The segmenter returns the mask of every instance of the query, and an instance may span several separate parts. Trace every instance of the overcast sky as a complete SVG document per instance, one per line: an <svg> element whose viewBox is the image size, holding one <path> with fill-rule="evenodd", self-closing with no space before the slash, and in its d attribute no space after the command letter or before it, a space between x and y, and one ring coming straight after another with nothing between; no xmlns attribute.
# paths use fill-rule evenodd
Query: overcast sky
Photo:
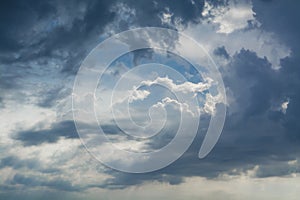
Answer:
<svg viewBox="0 0 300 200"><path fill-rule="evenodd" d="M0 7L0 192L0 199L10 200L21 199L85 199L89 200L104 199L198 199L253 199L270 200L278 199L297 200L300 194L300 62L300 11L300 2L296 0L223 0L145 0L55 1L3 1ZM174 54L146 49L128 53L112 63L106 71L96 90L102 129L117 146L135 151L159 149L171 141L178 126L179 110L194 119L200 110L201 122L195 140L183 155L169 166L150 173L133 174L117 171L104 165L88 152L79 137L73 120L72 105L72 94L74 81L83 61L93 48L106 39L120 32L141 27L160 27L179 31L201 44L214 61L223 78L227 98L226 105L227 109L225 124L220 138L213 150L203 159L197 158L210 117L214 116L215 104L222 102L222 97L209 95L207 90L215 84L204 76L199 76L189 62ZM131 116L139 126L150 121L148 116L152 117L152 125L146 135L158 127L165 126L156 139L133 142L131 138L121 133L120 126L138 135L138 126L129 125L123 102L130 102L133 106ZM198 96L199 108L189 107L161 88L151 87L159 82L184 95ZM178 74L169 75L170 69L160 67L154 75L155 65L149 72L134 70L136 66L155 62L168 65L187 78L181 80ZM105 110L109 108L105 103L113 90L115 97L113 104L116 108L114 122ZM181 39L181 34L167 39L165 45L178 50ZM92 127L83 115L77 122L88 131L84 138L89 138ZM199 52L192 48L182 49L188 56L199 58ZM115 163L119 155L107 155L107 159ZM150 115L144 115L150 108L144 106L145 102L152 105ZM131 82L141 87L123 88ZM97 151L105 152L105 145L99 144ZM125 89L131 90L131 96L124 96ZM169 111L167 115L160 110ZM90 94L86 91L85 98ZM161 125L163 119L167 122Z"/></svg>

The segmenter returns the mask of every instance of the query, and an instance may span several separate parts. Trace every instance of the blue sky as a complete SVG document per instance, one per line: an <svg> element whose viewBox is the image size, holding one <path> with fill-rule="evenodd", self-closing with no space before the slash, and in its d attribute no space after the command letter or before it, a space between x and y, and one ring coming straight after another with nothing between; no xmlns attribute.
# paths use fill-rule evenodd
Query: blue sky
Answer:
<svg viewBox="0 0 300 200"><path fill-rule="evenodd" d="M299 161L300 156L300 115L299 22L299 2L295 0L278 1L272 0L213 1L208 0L150 1L116 0L84 1L30 1L3 1L0 8L0 193L0 199L127 199L294 199L300 195ZM194 121L196 110L201 112L200 125L192 144L180 158L166 167L149 173L134 174L121 172L105 166L88 153L79 137L74 122L72 108L73 85L81 65L92 49L107 38L123 31L150 26L176 30L192 38L204 47L215 63L223 79L226 92L226 118L222 134L213 150L203 159L198 159L198 153L214 110L214 106L224 100L221 96L209 96L209 87L213 87L205 77L206 58L191 45L179 46L187 41L179 34L167 39L165 45L176 51L183 51L188 57L203 60L202 74L198 74L194 67L180 56L170 53L146 49L134 51L115 60L104 73L105 75L96 90L96 115L100 120L102 129L115 144L121 148L134 151L148 151L158 149L170 142L174 137L180 116L178 106L182 106L183 115ZM139 128L130 124L130 117L139 125L152 124L145 134L150 134L163 124L163 129L153 139L136 141L121 130L133 131L134 135L139 136ZM180 102L171 92L154 85L161 82L186 96L194 94L200 107L190 107ZM97 127L82 115L76 122L85 130L84 138L89 138ZM114 91L117 116L111 116L109 99ZM107 153L106 161L117 162L120 155ZM105 144L96 146L89 140L97 152L106 152ZM130 116L126 115L124 104L130 102ZM158 63L168 65L170 69L155 66L148 63ZM86 104L91 94L83 89ZM128 157L127 166L137 164ZM121 84L114 88L122 76ZM136 67L145 64L148 68ZM170 73L171 68L178 73ZM150 106L153 112L147 113Z"/></svg>

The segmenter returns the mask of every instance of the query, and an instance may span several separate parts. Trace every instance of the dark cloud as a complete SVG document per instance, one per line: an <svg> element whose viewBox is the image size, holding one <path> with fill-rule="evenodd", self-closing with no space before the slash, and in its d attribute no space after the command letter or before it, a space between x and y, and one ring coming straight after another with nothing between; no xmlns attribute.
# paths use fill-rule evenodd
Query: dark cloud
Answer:
<svg viewBox="0 0 300 200"><path fill-rule="evenodd" d="M224 46L220 47L219 47L215 49L213 53L218 56L225 57L223 58L229 59L230 56L229 55Z"/></svg>
<svg viewBox="0 0 300 200"><path fill-rule="evenodd" d="M299 134L297 130L299 130L297 123L295 123L297 117L300 111L299 96L298 92L300 88L300 83L297 77L300 75L300 71L297 67L296 63L299 59L293 55L290 57L282 60L282 67L279 71L271 69L270 65L266 59L258 59L256 55L252 52L243 50L237 55L236 55L231 67L236 69L230 74L234 73L234 75L229 75L226 80L227 84L234 94L237 100L236 104L237 112L234 117L243 123L256 118L263 117L264 121L260 123L267 123L271 119L277 119L286 130L284 131L286 135L294 134L294 137L299 138ZM288 99L289 99L288 109L284 115L280 109L282 103ZM231 118L230 122L234 122L235 120ZM278 132L278 129L274 129L274 132Z"/></svg>
<svg viewBox="0 0 300 200"><path fill-rule="evenodd" d="M203 1L190 1L180 0L175 4L170 1L149 1L145 2L127 1L112 1L108 0L96 1L70 1L63 3L59 1L43 2L32 0L27 2L19 1L11 1L3 2L1 7L0 36L1 44L0 54L2 63L26 62L33 59L52 58L58 58L65 61L63 65L62 71L67 72L76 72L80 62L89 51L94 43L99 42L99 37L102 33L105 26L109 23L113 22L116 15L122 20L116 23L131 23L137 26L163 26L159 15L168 10L175 15L172 19L173 23L176 17L181 19L183 24L191 21L195 22L201 17L201 13L203 6ZM118 4L127 5L136 11L136 16L131 16L132 19L125 21L124 20L121 12L124 6L114 10L112 7ZM126 29L119 29L121 24L117 24L111 28L115 28L118 32ZM92 44L87 43L92 42Z"/></svg>
<svg viewBox="0 0 300 200"><path fill-rule="evenodd" d="M57 58L63 61L62 71L70 72L77 69L80 61L89 49L84 49L86 44L91 38L95 40L101 33L105 25L113 20L114 13L110 12L110 7L114 1L75 1L63 3L56 1L49 2L45 1L29 1L25 2L21 1L10 1L1 5L3 10L1 20L1 40L6 41L7 45L2 46L2 53L1 51L2 62L6 63L27 62L31 60L46 58L50 59ZM10 51L10 55L5 53Z"/></svg>
<svg viewBox="0 0 300 200"><path fill-rule="evenodd" d="M294 53L299 52L299 43L300 25L298 21L300 14L298 11L300 4L300 2L295 0L279 1L270 0L266 1L260 0L253 0L253 10L256 14L255 16L262 24L262 29L276 33L277 36L281 38L281 40L289 45L294 50Z"/></svg>
<svg viewBox="0 0 300 200"><path fill-rule="evenodd" d="M24 47L24 40L22 40L22 36L26 35L26 33L34 21L48 16L55 11L54 7L47 2L33 1L24 2L22 1L3 1L0 10L0 37L1 45L0 50L4 52L13 52L20 49L20 48Z"/></svg>
<svg viewBox="0 0 300 200"><path fill-rule="evenodd" d="M75 125L73 121L61 121L63 122L56 123L52 125L50 129L36 130L34 129L23 131L18 132L14 138L14 139L19 140L26 146L35 145L39 145L43 143L54 143L58 141L60 137L63 137L67 139L71 139L78 138L78 136Z"/></svg>

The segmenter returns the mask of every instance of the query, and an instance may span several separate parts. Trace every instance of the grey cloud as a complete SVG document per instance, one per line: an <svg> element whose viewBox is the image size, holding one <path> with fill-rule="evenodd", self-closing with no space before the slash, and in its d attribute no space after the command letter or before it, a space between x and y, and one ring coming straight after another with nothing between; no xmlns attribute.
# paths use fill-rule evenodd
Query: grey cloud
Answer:
<svg viewBox="0 0 300 200"><path fill-rule="evenodd" d="M84 1L70 2L63 4L55 1L51 2L29 1L31 2L15 1L13 2L7 2L2 4L2 11L1 31L4 37L0 38L14 42L7 43L15 46L19 46L20 53L16 58L12 57L12 62L23 61L41 56L55 56L50 53L61 48L72 48L73 44L80 46L79 43L85 40L88 35L93 31L99 29L101 30L112 18L109 13L109 8L112 2L113 1L92 1L86 5ZM8 49L12 49L16 50L16 48L6 48ZM83 12L84 8L88 11Z"/></svg>
<svg viewBox="0 0 300 200"><path fill-rule="evenodd" d="M21 96L20 91L25 87L29 87L31 78L37 78L40 70L51 71L50 74L45 74L43 78L38 81L48 83L45 81L52 78L51 73L61 71L68 75L76 72L81 61L87 53L91 49L93 44L99 42L99 38L105 25L113 20L115 14L109 10L114 1L74 1L70 2L50 1L52 2L44 1L42 2L33 0L31 1L10 1L2 2L1 6L0 29L0 61L1 76L0 81L1 97L5 103L7 96L19 90L18 96ZM56 99L52 96L37 104L41 106L51 106ZM61 83L66 78L62 76ZM14 94L12 98L18 98Z"/></svg>
<svg viewBox="0 0 300 200"><path fill-rule="evenodd" d="M110 9L117 3L123 3L136 10L135 20L131 22L136 26L163 26L158 15L163 12L168 8L174 13L174 16L181 18L185 24L190 21L196 22L201 16L201 12L204 4L202 0L193 2L181 0L176 3L169 1L144 2L128 1L113 1L104 0L100 1L91 1L87 2L83 1L69 2L63 4L57 1L49 2L32 1L26 2L21 1L7 2L2 4L1 21L1 40L8 45L2 45L1 57L3 63L22 62L26 62L33 59L48 58L57 58L65 60L62 71L67 72L75 72L80 62L91 48L87 43L92 41L97 42L98 38L107 24L113 22L115 16L119 14ZM14 52L9 54L5 52ZM185 12L188 8L189 12Z"/></svg>
<svg viewBox="0 0 300 200"><path fill-rule="evenodd" d="M23 42L21 38L24 33L24 31L31 24L34 19L39 17L41 18L46 17L53 11L53 7L47 2L31 1L32 2L12 1L5 1L7 2L2 2L1 11L0 10L1 15L0 19L1 19L0 23L1 41L1 51L7 52L11 52L19 49L24 46Z"/></svg>
<svg viewBox="0 0 300 200"><path fill-rule="evenodd" d="M286 43L294 50L294 53L299 51L299 42L300 26L298 22L300 15L298 11L299 7L299 1L292 0L282 1L276 1L272 0L268 1L258 0L253 0L253 10L256 14L257 20L261 22L263 29L269 31L274 32Z"/></svg>
<svg viewBox="0 0 300 200"><path fill-rule="evenodd" d="M229 75L225 80L227 85L233 92L237 100L236 105L238 109L234 117L232 116L229 120L231 123L240 119L241 123L245 123L249 120L261 117L265 120L261 123L266 123L271 119L280 121L286 135L294 134L294 137L299 138L299 134L297 130L299 130L298 123L295 123L300 106L299 103L299 93L297 92L300 88L300 83L297 77L299 76L300 72L296 63L298 58L293 56L282 60L282 68L277 71L271 69L270 65L266 59L257 59L255 54L251 52L242 50L238 55L236 55L231 67L235 71L229 72L235 75ZM287 113L283 115L278 113L278 111L274 111L272 107L275 105L279 106L281 101L281 103L289 97L290 101L288 108ZM275 133L281 130L275 129Z"/></svg>
<svg viewBox="0 0 300 200"><path fill-rule="evenodd" d="M58 190L67 191L80 191L83 189L79 186L73 186L71 182L61 179L56 179L48 180L43 177L23 176L25 175L19 174L17 173L10 182L11 182L12 185L19 184L23 185L27 187L35 187L42 186L40 187L46 186L46 187Z"/></svg>
<svg viewBox="0 0 300 200"><path fill-rule="evenodd" d="M38 159L22 159L16 156L8 156L0 159L0 169L7 167L12 167L12 168L17 170L22 168L39 171L39 172L47 174L56 173L60 172L60 169L51 167L45 167L40 163Z"/></svg>
<svg viewBox="0 0 300 200"><path fill-rule="evenodd" d="M3 99L4 98L0 96L0 109L4 107Z"/></svg>
<svg viewBox="0 0 300 200"><path fill-rule="evenodd" d="M111 171L110 169L109 173L115 177L111 178L110 178L105 181L100 187L102 188L113 189L123 189L129 186L142 184L148 181L154 181L168 183L171 185L176 185L181 183L184 181L182 176L179 176L175 174L171 174L157 173L153 172L149 174L132 174L122 173L115 171Z"/></svg>
<svg viewBox="0 0 300 200"><path fill-rule="evenodd" d="M67 89L66 87L62 86L58 86L51 88L47 88L47 86L43 87L43 90L38 93L39 100L37 104L38 106L45 107L52 107L56 105L57 105L57 101L67 97L71 95L71 89Z"/></svg>
<svg viewBox="0 0 300 200"><path fill-rule="evenodd" d="M230 56L229 55L224 46L220 47L219 47L215 49L213 53L218 56L225 57L223 58L229 59Z"/></svg>
<svg viewBox="0 0 300 200"><path fill-rule="evenodd" d="M279 164L275 162L274 162L267 165L261 166L257 169L255 175L260 178L270 177L279 176L289 176L292 174L296 174L300 172L300 166L298 163L292 164L285 163L283 164Z"/></svg>
<svg viewBox="0 0 300 200"><path fill-rule="evenodd" d="M39 164L37 160L29 159L31 160L22 161L17 157L11 156L7 156L9 157L2 158L0 162L0 168L2 168L10 166L16 169L23 167L31 168L35 168L40 165Z"/></svg>
<svg viewBox="0 0 300 200"><path fill-rule="evenodd" d="M63 122L56 123L52 125L50 129L36 130L35 129L23 131L19 131L14 138L14 139L19 140L26 146L35 145L39 145L43 143L53 143L57 142L60 137L63 137L67 139L71 139L78 138L78 136L75 125L73 121L61 121Z"/></svg>

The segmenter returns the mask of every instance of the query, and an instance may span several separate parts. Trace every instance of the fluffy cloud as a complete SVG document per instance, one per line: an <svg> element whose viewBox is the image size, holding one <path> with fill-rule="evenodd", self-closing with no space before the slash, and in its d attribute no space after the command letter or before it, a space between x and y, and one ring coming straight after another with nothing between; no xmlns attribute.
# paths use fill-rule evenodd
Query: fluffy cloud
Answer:
<svg viewBox="0 0 300 200"><path fill-rule="evenodd" d="M180 110L180 112L185 112L191 114L193 117L194 115L193 111L190 110L189 105L185 103L181 103L174 99L172 99L168 97L165 98L161 100L163 101L157 103L152 107L157 108L159 107L164 108L168 105L173 105L175 108L176 109Z"/></svg>
<svg viewBox="0 0 300 200"><path fill-rule="evenodd" d="M130 104L131 103L134 101L138 100L142 100L148 97L146 96L149 96L150 92L146 90L137 90L136 86L130 93L129 99L128 99Z"/></svg>
<svg viewBox="0 0 300 200"><path fill-rule="evenodd" d="M218 27L217 33L223 33L228 34L241 29L248 27L248 23L251 22L257 24L257 23L254 17L255 14L252 9L252 4L248 1L244 1L244 0L237 3L233 1L229 1L227 6L220 6L218 5L214 6L213 4L207 1L205 3L204 8L202 12L203 17L214 24L216 24Z"/></svg>
<svg viewBox="0 0 300 200"><path fill-rule="evenodd" d="M143 81L141 84L141 86L146 85L146 86L150 86L154 84L157 84L165 86L172 91L177 92L187 93L191 93L195 94L196 93L200 93L210 88L213 80L209 78L203 83L203 82L196 83L188 82L188 81L178 85L174 83L172 79L170 79L167 77L158 77L158 78L152 81Z"/></svg>

